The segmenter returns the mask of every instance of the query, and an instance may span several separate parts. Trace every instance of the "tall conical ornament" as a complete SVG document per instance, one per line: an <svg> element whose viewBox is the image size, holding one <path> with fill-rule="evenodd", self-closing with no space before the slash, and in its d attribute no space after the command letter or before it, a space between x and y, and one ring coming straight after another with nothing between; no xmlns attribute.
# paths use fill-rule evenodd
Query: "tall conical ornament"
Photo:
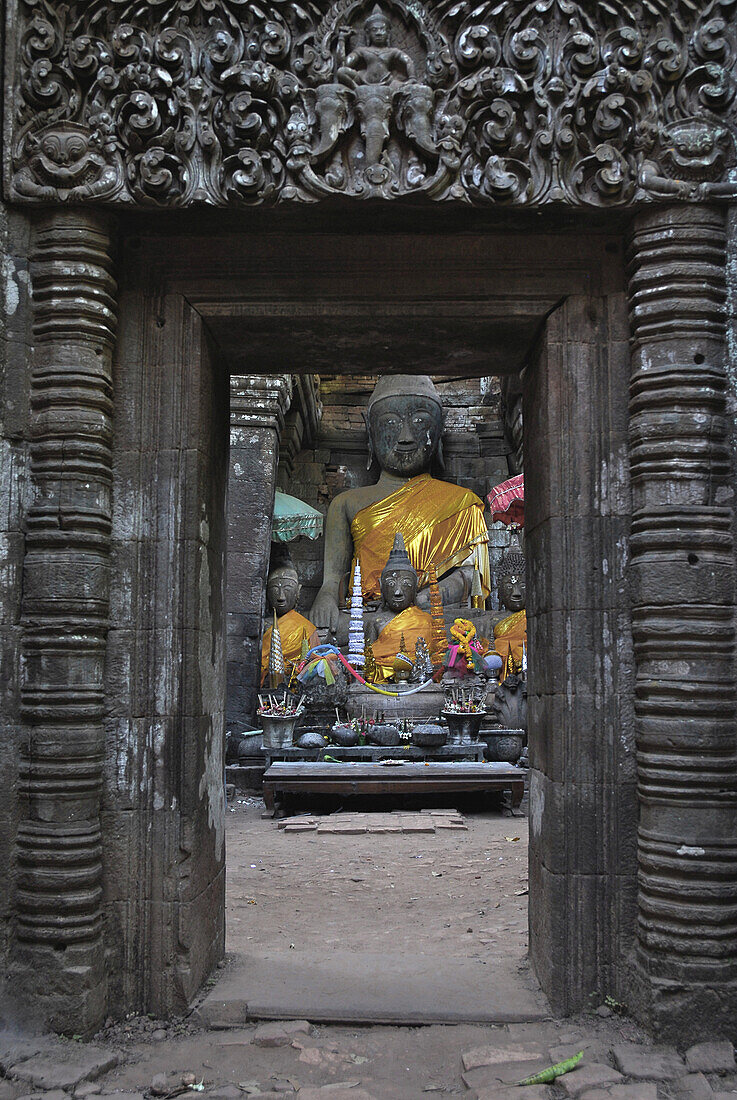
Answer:
<svg viewBox="0 0 737 1100"><path fill-rule="evenodd" d="M268 669L270 686L273 690L283 681L285 673L285 664L283 654L281 637L279 631L276 611L274 610Z"/></svg>
<svg viewBox="0 0 737 1100"><path fill-rule="evenodd" d="M432 633L430 643L430 654L433 666L442 665L448 646L448 642L443 611L442 597L439 588L436 567L432 563L428 569L430 593L430 610L432 622Z"/></svg>
<svg viewBox="0 0 737 1100"><path fill-rule="evenodd" d="M356 560L354 571L350 607L348 662L355 668L363 668L365 659L365 640L363 616L363 601L360 562Z"/></svg>

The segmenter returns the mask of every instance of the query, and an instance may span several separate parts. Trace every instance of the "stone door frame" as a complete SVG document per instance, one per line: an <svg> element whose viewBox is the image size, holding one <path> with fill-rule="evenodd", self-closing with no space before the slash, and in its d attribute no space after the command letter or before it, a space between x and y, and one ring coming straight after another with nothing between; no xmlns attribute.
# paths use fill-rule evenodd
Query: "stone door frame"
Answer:
<svg viewBox="0 0 737 1100"><path fill-rule="evenodd" d="M224 663L222 614L227 383L217 346L227 335L215 317L235 318L237 298L264 303L264 272L195 234L178 254L151 256L155 228L135 259L134 228L126 225L115 265L115 234L105 214L56 210L35 219L31 271L34 306L31 437L34 496L27 517L24 596L23 721L30 745L22 770L23 815L17 844L15 977L57 1027L93 1030L107 1012L183 1009L224 949L221 758ZM531 956L556 1011L576 1011L594 997L630 995L631 1007L661 1035L694 1034L728 1020L735 988L729 959L734 805L733 563L726 422L724 214L716 207L676 206L636 216L629 229L628 300L620 278L604 286L606 264L586 263L561 295L554 285L571 266L548 239L546 283L533 291L539 305L567 300L551 314L525 372L526 445L533 519L530 530L531 637L538 653L556 654L532 668ZM490 238L466 238L456 284L478 287L479 259ZM521 238L502 233L491 256L498 277L504 248L519 253ZM234 289L239 263L256 295ZM707 695L683 691L684 667ZM556 655L562 638L570 639L565 660ZM326 277L340 284L340 259ZM622 245L619 231L600 245ZM636 836L635 780L641 828Z"/></svg>

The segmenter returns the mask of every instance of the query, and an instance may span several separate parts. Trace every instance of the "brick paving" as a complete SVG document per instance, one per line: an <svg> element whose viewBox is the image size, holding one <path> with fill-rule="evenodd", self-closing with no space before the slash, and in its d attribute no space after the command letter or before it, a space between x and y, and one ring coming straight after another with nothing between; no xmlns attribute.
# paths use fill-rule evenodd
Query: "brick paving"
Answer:
<svg viewBox="0 0 737 1100"><path fill-rule="evenodd" d="M278 821L278 828L288 833L316 832L322 834L404 833L409 834L423 833L430 834L446 830L467 831L467 825L462 814L455 810L438 809L413 812L405 811L395 811L384 813L339 812L328 816L306 815L285 818Z"/></svg>

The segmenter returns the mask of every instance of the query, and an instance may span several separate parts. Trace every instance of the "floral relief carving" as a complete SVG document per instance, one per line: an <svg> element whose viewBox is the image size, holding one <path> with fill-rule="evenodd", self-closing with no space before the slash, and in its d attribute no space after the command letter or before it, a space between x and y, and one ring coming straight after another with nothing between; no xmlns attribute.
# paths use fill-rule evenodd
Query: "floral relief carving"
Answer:
<svg viewBox="0 0 737 1100"><path fill-rule="evenodd" d="M737 130L737 0L576 3L572 0L493 0L477 6L467 0L442 0L425 6L412 0L337 0L331 5L290 0L77 0L19 0L10 194L19 200L122 203L163 206L261 204L282 200L315 201L331 196L387 199L414 195L479 204L537 206L547 203L604 207L658 200L720 198L737 192L735 137Z"/></svg>

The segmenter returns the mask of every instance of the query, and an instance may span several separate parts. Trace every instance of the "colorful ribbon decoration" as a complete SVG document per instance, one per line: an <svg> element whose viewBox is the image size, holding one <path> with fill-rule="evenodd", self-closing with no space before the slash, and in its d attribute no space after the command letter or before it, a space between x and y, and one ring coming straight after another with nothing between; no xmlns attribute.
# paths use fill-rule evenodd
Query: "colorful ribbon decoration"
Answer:
<svg viewBox="0 0 737 1100"><path fill-rule="evenodd" d="M400 696L404 697L415 694L433 682L431 678L416 687L401 692L380 688L364 679L349 663L337 647L329 644L325 644L313 648L308 652L305 663L296 674L301 683L306 684L316 675L320 675L325 679L327 684L332 685L335 681L334 674L329 666L330 658L337 658L352 676L361 684L376 693L395 698Z"/></svg>

